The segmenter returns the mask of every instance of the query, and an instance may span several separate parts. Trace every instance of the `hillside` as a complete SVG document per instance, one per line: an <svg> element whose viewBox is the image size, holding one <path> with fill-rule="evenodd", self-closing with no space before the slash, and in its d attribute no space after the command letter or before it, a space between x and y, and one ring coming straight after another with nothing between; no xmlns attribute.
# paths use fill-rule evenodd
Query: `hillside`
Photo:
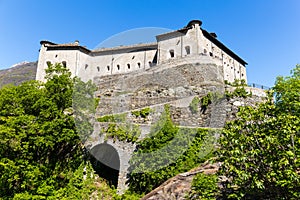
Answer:
<svg viewBox="0 0 300 200"><path fill-rule="evenodd" d="M0 87L2 87L5 85L9 84L18 85L23 82L26 81L30 80L34 80L35 78L37 66L37 62L25 62L23 63L17 64L12 67L8 69L0 70Z"/></svg>

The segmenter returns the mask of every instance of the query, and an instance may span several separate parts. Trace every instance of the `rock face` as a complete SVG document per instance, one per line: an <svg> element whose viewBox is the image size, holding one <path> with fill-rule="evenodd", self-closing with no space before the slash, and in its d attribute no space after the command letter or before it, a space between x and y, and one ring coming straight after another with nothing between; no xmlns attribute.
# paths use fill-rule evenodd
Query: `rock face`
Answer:
<svg viewBox="0 0 300 200"><path fill-rule="evenodd" d="M209 163L204 163L204 164L196 168L191 170L191 171L180 174L168 180L160 186L149 193L142 198L141 200L159 200L161 199L166 200L164 199L173 200L181 200L186 199L186 195L191 191L191 184L194 176L198 174L199 173L210 174L214 174L218 171L220 164L220 163L211 164Z"/></svg>
<svg viewBox="0 0 300 200"><path fill-rule="evenodd" d="M13 67L8 69L0 70L0 88L8 84L18 85L23 82L26 81L31 80L35 80L37 67L37 62L25 62L13 66Z"/></svg>

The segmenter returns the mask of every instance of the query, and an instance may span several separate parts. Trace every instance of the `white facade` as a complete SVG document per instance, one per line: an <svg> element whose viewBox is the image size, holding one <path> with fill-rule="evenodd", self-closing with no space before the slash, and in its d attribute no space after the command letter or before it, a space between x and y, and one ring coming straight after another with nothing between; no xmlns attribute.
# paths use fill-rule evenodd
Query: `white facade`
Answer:
<svg viewBox="0 0 300 200"><path fill-rule="evenodd" d="M82 46L77 42L69 44L57 44L46 41L41 41L41 45L36 78L38 80L44 81L45 71L47 67L47 62L54 63L62 63L68 67L73 75L79 77L84 81L92 80L96 77L105 76L122 73L128 73L139 70L145 70L154 67L158 67L162 64L166 64L170 62L180 61L181 64L187 57L191 57L199 63L203 61L203 57L207 56L212 64L215 64L223 67L224 79L232 83L236 79L243 79L247 82L246 69L245 65L248 64L216 39L215 33L209 33L201 27L202 22L198 20L193 20L185 27L176 31L163 34L156 36L157 42L153 43L128 46L123 46L111 48L106 48L95 50L90 50ZM207 59L204 60L207 64Z"/></svg>

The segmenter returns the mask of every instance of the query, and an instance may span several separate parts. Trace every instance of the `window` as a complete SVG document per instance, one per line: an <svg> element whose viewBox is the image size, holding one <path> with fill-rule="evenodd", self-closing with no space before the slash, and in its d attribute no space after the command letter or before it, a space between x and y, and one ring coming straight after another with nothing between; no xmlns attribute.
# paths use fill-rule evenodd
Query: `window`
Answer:
<svg viewBox="0 0 300 200"><path fill-rule="evenodd" d="M100 71L100 67L98 65L97 67L97 71L99 72Z"/></svg>
<svg viewBox="0 0 300 200"><path fill-rule="evenodd" d="M209 52L209 54L212 58L213 57L213 53L211 52Z"/></svg>
<svg viewBox="0 0 300 200"><path fill-rule="evenodd" d="M85 65L85 71L88 67L88 64Z"/></svg>
<svg viewBox="0 0 300 200"><path fill-rule="evenodd" d="M46 63L48 67L51 66L51 62L49 61L46 62Z"/></svg>
<svg viewBox="0 0 300 200"><path fill-rule="evenodd" d="M172 48L169 52L170 53L170 57L173 58L175 56L174 51Z"/></svg>
<svg viewBox="0 0 300 200"><path fill-rule="evenodd" d="M120 65L118 63L117 68L119 71L120 69Z"/></svg>
<svg viewBox="0 0 300 200"><path fill-rule="evenodd" d="M56 58L59 56L56 54L55 57Z"/></svg>
<svg viewBox="0 0 300 200"><path fill-rule="evenodd" d="M137 64L139 68L141 67L141 63L138 62Z"/></svg>
<svg viewBox="0 0 300 200"><path fill-rule="evenodd" d="M186 46L185 48L186 52L186 55L189 55L190 53L190 46Z"/></svg>
<svg viewBox="0 0 300 200"><path fill-rule="evenodd" d="M130 64L127 64L128 69L130 69Z"/></svg>
<svg viewBox="0 0 300 200"><path fill-rule="evenodd" d="M67 66L66 61L63 61L62 63L63 67L66 67Z"/></svg>
<svg viewBox="0 0 300 200"><path fill-rule="evenodd" d="M134 56L131 58L134 59L136 57Z"/></svg>
<svg viewBox="0 0 300 200"><path fill-rule="evenodd" d="M107 68L108 72L110 70L110 66L108 64Z"/></svg>

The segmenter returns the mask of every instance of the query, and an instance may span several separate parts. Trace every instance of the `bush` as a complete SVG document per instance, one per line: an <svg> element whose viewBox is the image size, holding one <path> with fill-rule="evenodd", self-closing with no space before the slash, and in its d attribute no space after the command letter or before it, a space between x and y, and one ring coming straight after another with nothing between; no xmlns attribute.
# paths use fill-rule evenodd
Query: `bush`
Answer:
<svg viewBox="0 0 300 200"><path fill-rule="evenodd" d="M152 127L149 137L137 143L137 148L130 161L130 171L132 171L129 177L129 182L130 190L140 194L150 191L161 184L168 179L178 174L189 170L203 162L212 155L212 150L214 149L215 135L215 130L199 128L180 128L174 125L171 120L169 108L167 105L165 111L161 116L160 120Z"/></svg>
<svg viewBox="0 0 300 200"><path fill-rule="evenodd" d="M198 108L200 101L199 96L198 98L197 96L193 98L189 106L189 108L193 115L194 114L198 112Z"/></svg>
<svg viewBox="0 0 300 200"><path fill-rule="evenodd" d="M213 175L200 173L193 178L192 183L192 189L190 193L189 194L189 199L204 199L211 200L216 199L217 194L218 190L218 184L217 186L218 179L217 175Z"/></svg>

